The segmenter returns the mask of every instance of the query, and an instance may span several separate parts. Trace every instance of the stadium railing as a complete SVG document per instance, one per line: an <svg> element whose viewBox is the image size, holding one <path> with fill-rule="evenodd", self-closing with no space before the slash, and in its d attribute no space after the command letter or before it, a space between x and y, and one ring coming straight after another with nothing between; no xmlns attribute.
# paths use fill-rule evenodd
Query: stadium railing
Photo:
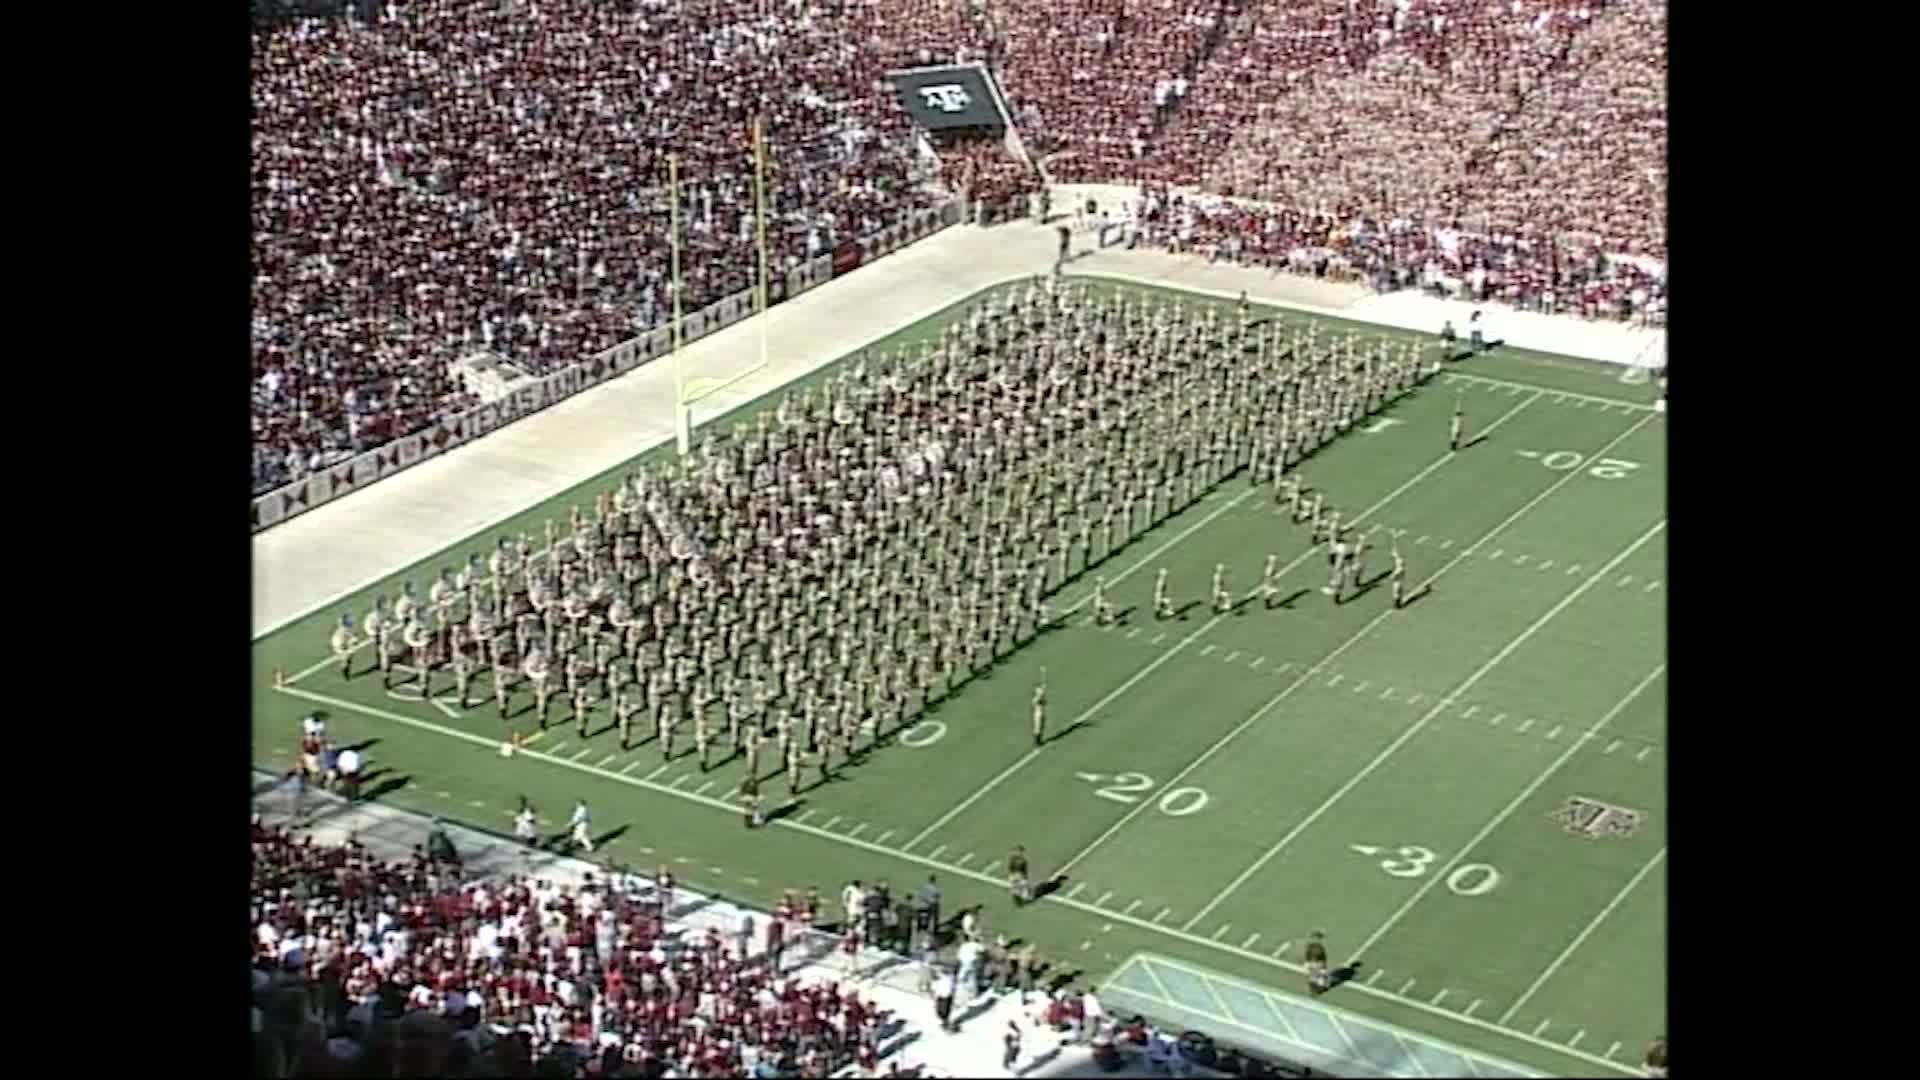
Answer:
<svg viewBox="0 0 1920 1080"><path fill-rule="evenodd" d="M673 330L666 324L536 380L495 401L363 453L341 463L320 469L251 499L252 532L257 533L468 442L671 352ZM964 206L956 199L914 214L857 242L859 257L841 273L926 238L963 220ZM754 289L747 289L684 316L683 339L689 344L754 314ZM770 285L769 305L798 296L837 276L833 254L823 254L807 261Z"/></svg>

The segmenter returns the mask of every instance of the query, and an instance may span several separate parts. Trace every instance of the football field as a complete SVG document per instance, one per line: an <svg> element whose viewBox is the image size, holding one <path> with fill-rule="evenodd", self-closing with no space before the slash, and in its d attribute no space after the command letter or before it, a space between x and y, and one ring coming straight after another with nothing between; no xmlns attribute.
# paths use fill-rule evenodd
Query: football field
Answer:
<svg viewBox="0 0 1920 1080"><path fill-rule="evenodd" d="M1665 423L1650 387L1610 366L1501 348L1458 364L1313 455L1297 471L1372 542L1365 586L1339 604L1322 593L1328 563L1268 491L1235 476L1066 585L1053 601L1062 623L963 685L834 781L806 789L770 830L744 830L738 810L739 760L703 772L687 744L668 762L651 741L625 753L601 715L585 740L561 717L511 760L497 753L505 729L492 702L461 710L443 671L426 697L412 681L384 691L377 672L341 679L326 640L341 611L363 616L375 597L491 550L498 536L542 535L619 479L608 473L255 642L254 758L280 770L292 764L302 714L323 710L336 742L365 744L373 798L498 830L524 794L556 831L577 797L590 802L606 856L640 868L666 862L685 881L763 904L812 884L831 897L847 879L888 880L901 889L937 873L951 908L983 903L990 930L1035 941L1056 967L1098 980L1142 952L1298 992L1302 942L1321 929L1335 964L1358 963L1328 1003L1552 1074L1632 1074L1648 1041L1665 1030ZM1044 902L1016 909L1001 886L1001 863L1017 842L1054 881ZM1247 597L1271 553L1284 569L1280 594L1215 614L1206 596L1217 563L1234 598ZM1384 571L1397 533L1414 601L1395 610ZM1044 668L1051 737L1034 747L1027 704ZM1098 575L1124 618L1096 627L1085 606ZM1155 573L1166 568L1177 616L1159 621L1150 601ZM887 343L936 335L960 306L889 337ZM1457 402L1470 444L1452 453L1447 430ZM1398 337L1402 332L1320 318L1331 329ZM762 786L778 808L785 778ZM530 710L508 723L530 731Z"/></svg>

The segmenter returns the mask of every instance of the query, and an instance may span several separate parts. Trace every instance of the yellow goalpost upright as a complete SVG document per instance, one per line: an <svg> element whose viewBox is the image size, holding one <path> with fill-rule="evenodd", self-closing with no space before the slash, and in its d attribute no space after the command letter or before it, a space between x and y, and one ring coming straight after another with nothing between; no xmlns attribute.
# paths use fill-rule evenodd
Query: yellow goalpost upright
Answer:
<svg viewBox="0 0 1920 1080"><path fill-rule="evenodd" d="M689 453L693 428L693 405L764 369L768 363L769 340L768 329L769 267L765 181L765 163L763 119L756 116L753 127L755 209L758 255L758 280L755 292L755 315L759 328L758 361L726 378L691 392L685 376L683 353L684 347L681 260L680 190L677 156L669 156L670 230L671 234L673 311L672 348L673 353L676 447L681 456Z"/></svg>

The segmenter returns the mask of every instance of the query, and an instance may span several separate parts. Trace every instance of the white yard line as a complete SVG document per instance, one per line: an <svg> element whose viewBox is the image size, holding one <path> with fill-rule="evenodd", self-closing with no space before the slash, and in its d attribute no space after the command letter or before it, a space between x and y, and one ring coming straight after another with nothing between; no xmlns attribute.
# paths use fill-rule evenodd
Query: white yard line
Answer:
<svg viewBox="0 0 1920 1080"><path fill-rule="evenodd" d="M1668 848L1663 847L1637 872L1533 982L1497 1021L1503 1025L1551 978L1571 955L1625 899L1631 892L1665 857Z"/></svg>
<svg viewBox="0 0 1920 1080"><path fill-rule="evenodd" d="M1582 739L1574 741L1487 823L1440 868L1431 874L1399 908L1352 952L1353 957L1363 957L1427 895L1501 825L1505 822L1579 751L1586 739L1594 737L1632 703L1666 671L1665 661L1658 665L1592 725Z"/></svg>
<svg viewBox="0 0 1920 1080"><path fill-rule="evenodd" d="M1531 1037L1527 1033L1434 1007L1416 999L1403 999L1363 983L1349 984L1356 992L1396 1004L1598 1066L1628 1077L1639 1077L1639 1070L1602 1057ZM1241 948L1102 907L1113 894L1108 891L1094 904L1059 896L1047 900L1084 913L1266 965L1298 975L1305 974L1301 965ZM1004 882L950 863L834 833L804 823L815 812L810 810L795 819L779 819L769 824L872 854L888 856L927 869L969 878L995 888L1004 888ZM278 692L437 734L491 751L497 748L497 740L426 720L289 686ZM552 766L566 768L675 799L698 804L738 817L738 807L730 802L684 791L583 764L572 764L528 748L520 756Z"/></svg>
<svg viewBox="0 0 1920 1080"><path fill-rule="evenodd" d="M1606 570L1628 558L1643 545L1664 530L1666 523L1663 519L1614 557L1605 568L1584 580L1455 688L1437 701L1431 709L1384 748L1352 777L1298 823L1236 878L1201 911L1202 916L1215 908L1370 775L1464 693L1526 642L1545 625L1574 602L1605 575Z"/></svg>
<svg viewBox="0 0 1920 1080"><path fill-rule="evenodd" d="M1168 649L1068 723L1063 730L1071 730L1117 699L1177 655L1187 646L1222 622L1227 616L1214 616ZM919 832L905 847L910 850L956 818L1007 780L1022 770L1041 754L1043 749L1035 746L993 778ZM1435 460L1355 517L1348 525L1355 525L1380 509L1431 474L1455 456L1450 453ZM1541 396L1536 394L1521 401L1490 424L1485 431L1492 431ZM1285 574L1312 556L1316 549L1309 548L1280 569L1279 574ZM1576 474L1570 472L1561 482Z"/></svg>
<svg viewBox="0 0 1920 1080"><path fill-rule="evenodd" d="M1385 608L1344 642L1304 671L1277 695L1215 743L1165 784L1163 790L1171 790L1235 738L1284 701L1296 690L1317 675L1323 668L1360 641L1395 612L1394 608ZM1427 585L1472 554L1481 544L1491 539L1580 474L1569 471L1488 531L1472 545L1452 557L1427 580ZM1059 868L1055 873L1063 873L1085 858L1152 803L1149 799L1137 804L1091 843ZM1648 421L1643 420L1626 429L1595 451L1593 457L1603 453L1636 431ZM1193 918L1198 919L1217 905L1217 899ZM1502 420L1518 411L1517 407L1503 416ZM1522 402L1521 406L1537 399L1537 395Z"/></svg>

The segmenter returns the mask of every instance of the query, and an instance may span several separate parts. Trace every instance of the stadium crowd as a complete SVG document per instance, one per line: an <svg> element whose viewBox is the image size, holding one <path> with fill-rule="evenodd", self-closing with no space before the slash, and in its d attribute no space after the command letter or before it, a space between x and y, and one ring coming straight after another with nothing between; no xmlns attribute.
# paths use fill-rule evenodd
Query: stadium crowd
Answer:
<svg viewBox="0 0 1920 1080"><path fill-rule="evenodd" d="M905 118L877 72L934 34L907 20L905 37L876 39L876 9L852 5L842 13L700 0L670 5L569 0L490 4L416 0L387 6L370 22L351 17L256 22L252 65L256 487L295 477L319 455L364 450L471 405L447 378L446 361L484 347L536 373L555 369L662 323L671 310L667 154L678 154L684 186L684 306L691 311L750 285L755 268L752 123L764 116L773 224L769 237L776 274L930 204L919 188Z"/></svg>
<svg viewBox="0 0 1920 1080"><path fill-rule="evenodd" d="M780 974L767 961L772 928L686 936L672 929L659 897L671 894L671 877L662 869L659 888L635 892L589 878L577 889L524 878L468 884L418 850L410 862L382 862L354 841L333 847L255 820L252 848L253 1026L259 1075L312 1077L377 1075L560 1076L822 1076L857 1061L871 1076L890 1016L847 985Z"/></svg>
<svg viewBox="0 0 1920 1080"><path fill-rule="evenodd" d="M1144 185L1140 241L1273 267L1346 276L1382 288L1418 286L1593 317L1664 318L1664 0L877 0L838 4L556 0L471 4L448 0L337 4L353 16L267 19L259 10L323 4L256 4L253 63L255 486L260 491L472 407L445 362L481 348L543 373L660 325L671 310L665 156L677 153L685 186L684 304L690 311L750 285L755 269L751 123L766 119L775 274L930 204L925 167L883 73L895 67L985 59L996 69L1029 149L1057 181L1134 181ZM1011 205L1034 185L1026 167L989 138L943 147L947 186ZM1180 196L1194 189L1249 205Z"/></svg>

